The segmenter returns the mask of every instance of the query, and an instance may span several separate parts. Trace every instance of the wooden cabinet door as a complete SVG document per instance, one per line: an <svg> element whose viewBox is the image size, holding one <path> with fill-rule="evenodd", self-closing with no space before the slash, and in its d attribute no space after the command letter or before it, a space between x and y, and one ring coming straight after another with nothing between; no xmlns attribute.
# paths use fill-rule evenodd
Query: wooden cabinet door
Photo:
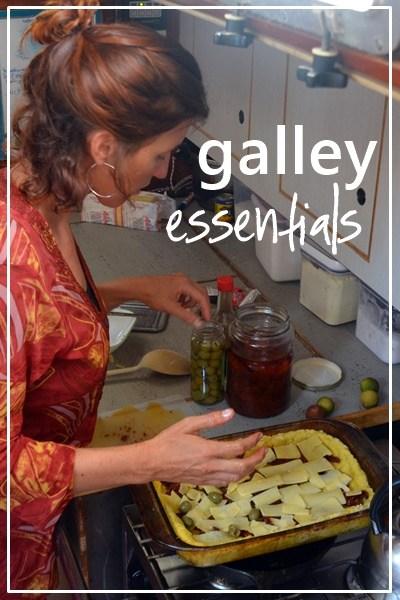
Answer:
<svg viewBox="0 0 400 600"><path fill-rule="evenodd" d="M277 124L284 124L284 101L287 78L288 56L284 53L268 46L262 42L254 41L254 54L251 95L251 115L249 139L259 140L267 144L268 154L268 174L240 175L240 179L252 190L272 206L281 212L285 212L287 208L287 201L279 195L278 188L279 179L276 174L276 130ZM256 167L256 162L249 162L249 167Z"/></svg>
<svg viewBox="0 0 400 600"><path fill-rule="evenodd" d="M191 138L199 145L208 139L227 140L232 141L232 154L236 161L240 158L242 151L242 143L248 139L250 114L250 90L253 47L245 48L238 48L214 45L213 40L214 33L222 27L196 17L194 35L194 55L198 62L203 75L210 111L208 120ZM220 152L216 152L213 157L217 160L221 158Z"/></svg>
<svg viewBox="0 0 400 600"><path fill-rule="evenodd" d="M285 101L286 147L286 173L280 177L279 193L287 199L290 206L294 192L298 193L299 205L309 204L309 208L305 211L312 220L324 214L332 214L333 198L333 182L338 182L340 190L340 216L350 210L358 210L356 219L362 228L362 232L348 244L364 261L369 262L370 258L374 220L377 204L377 186L381 165L385 116L387 103L385 97L350 80L348 86L343 89L311 89L296 78L297 60L290 57L287 90ZM365 203L361 206L358 201L357 190L346 190L344 184L354 182L355 171L344 143L345 139L353 141L360 158L363 157L370 140L377 140L377 145L360 187L365 191ZM312 147L321 140L332 140L340 146L341 161L322 161L322 166L331 168L338 164L339 172L333 175L318 175L311 166L310 155ZM296 124L303 124L304 140L304 174L294 175L294 133ZM338 225L338 234L344 237L349 234L349 230Z"/></svg>

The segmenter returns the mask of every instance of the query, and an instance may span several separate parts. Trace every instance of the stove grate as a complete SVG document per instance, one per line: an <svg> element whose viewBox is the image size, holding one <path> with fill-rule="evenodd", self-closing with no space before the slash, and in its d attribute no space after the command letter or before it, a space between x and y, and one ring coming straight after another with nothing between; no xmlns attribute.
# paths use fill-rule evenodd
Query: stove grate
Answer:
<svg viewBox="0 0 400 600"><path fill-rule="evenodd" d="M140 571L145 573L147 589L161 590L154 592L154 598L161 600L187 600L187 595L179 593L184 590L204 590L204 594L197 594L197 600L227 600L231 597L237 599L236 594L229 594L230 590L248 589L253 599L284 600L332 600L348 600L348 593L326 593L322 590L347 589L345 574L356 562L353 558L359 556L365 532L338 537L320 562L307 577L299 578L289 583L282 580L277 588L262 585L262 578L250 572L238 571L244 575L242 586L236 577L234 587L224 586L223 578L239 572L228 564L209 568L200 568L190 565L176 554L156 544L148 535L135 504L124 507L126 524L125 539L125 567L127 589L140 589L135 578L131 575ZM351 595L352 600L371 600L371 596L359 589ZM281 588L293 589L293 592L279 592ZM294 590L314 590L314 593L300 592ZM225 591L219 595L217 590ZM168 589L168 593L161 591Z"/></svg>

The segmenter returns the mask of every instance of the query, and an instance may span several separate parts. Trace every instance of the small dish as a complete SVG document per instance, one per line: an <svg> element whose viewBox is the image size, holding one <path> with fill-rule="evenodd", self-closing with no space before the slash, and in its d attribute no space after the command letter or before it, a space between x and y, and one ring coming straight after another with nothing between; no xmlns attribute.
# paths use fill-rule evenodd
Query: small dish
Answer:
<svg viewBox="0 0 400 600"><path fill-rule="evenodd" d="M136 321L136 316L128 317L132 313L128 310L118 307L118 312L126 313L127 316L108 315L110 344L110 352L114 352L116 350L125 342L133 327Z"/></svg>

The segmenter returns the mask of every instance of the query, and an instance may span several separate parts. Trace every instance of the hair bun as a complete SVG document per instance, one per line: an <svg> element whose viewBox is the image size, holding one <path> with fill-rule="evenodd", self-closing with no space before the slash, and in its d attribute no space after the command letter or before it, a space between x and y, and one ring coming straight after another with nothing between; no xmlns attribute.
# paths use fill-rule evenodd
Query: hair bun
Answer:
<svg viewBox="0 0 400 600"><path fill-rule="evenodd" d="M45 45L57 42L75 32L84 30L91 25L95 11L86 9L64 9L60 10L52 9L40 13L32 23L25 33L24 37L29 36L36 42ZM99 0L77 0L72 6L90 5L99 6ZM46 4L52 6L59 6L59 0L48 0Z"/></svg>

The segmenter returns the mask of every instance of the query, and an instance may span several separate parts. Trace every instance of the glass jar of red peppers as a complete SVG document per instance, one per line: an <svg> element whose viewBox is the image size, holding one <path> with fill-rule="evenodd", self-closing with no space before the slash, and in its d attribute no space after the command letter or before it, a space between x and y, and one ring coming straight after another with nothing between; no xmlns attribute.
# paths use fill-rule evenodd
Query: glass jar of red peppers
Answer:
<svg viewBox="0 0 400 600"><path fill-rule="evenodd" d="M263 304L250 304L237 309L235 320L230 324L230 346L227 352L228 371L227 376L227 399L229 404L240 414L250 417L263 418L279 414L287 408L290 400L291 370L293 351L292 331L289 316L284 307L270 306Z"/></svg>

